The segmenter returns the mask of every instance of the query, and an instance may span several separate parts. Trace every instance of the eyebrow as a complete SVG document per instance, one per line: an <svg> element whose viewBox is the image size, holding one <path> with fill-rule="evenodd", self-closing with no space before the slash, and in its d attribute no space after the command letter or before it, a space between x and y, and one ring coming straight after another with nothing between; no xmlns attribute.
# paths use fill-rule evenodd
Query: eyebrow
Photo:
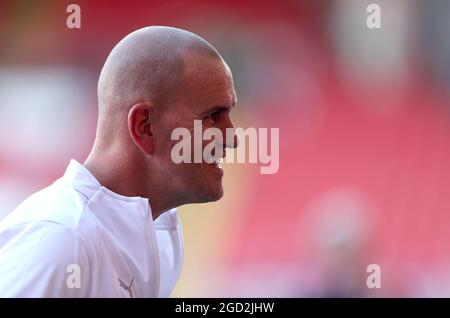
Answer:
<svg viewBox="0 0 450 318"><path fill-rule="evenodd" d="M223 105L216 105L203 112L202 115L212 114L213 113L218 112L222 112L231 111L232 108L236 106L237 102L237 97L234 97L232 101L232 102L231 106Z"/></svg>
<svg viewBox="0 0 450 318"><path fill-rule="evenodd" d="M211 108L207 110L203 113L204 115L209 114L211 114L217 112L225 112L231 110L231 108L232 107L236 104L234 103L231 107L230 107L222 105L218 105Z"/></svg>

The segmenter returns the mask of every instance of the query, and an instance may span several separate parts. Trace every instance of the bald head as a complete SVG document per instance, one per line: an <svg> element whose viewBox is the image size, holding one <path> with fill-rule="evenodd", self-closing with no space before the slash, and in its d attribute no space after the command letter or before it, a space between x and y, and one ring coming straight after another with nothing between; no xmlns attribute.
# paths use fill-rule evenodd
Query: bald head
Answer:
<svg viewBox="0 0 450 318"><path fill-rule="evenodd" d="M98 84L99 122L99 129L105 129L105 120L110 124L113 119L119 115L126 114L133 105L140 102L150 102L157 110L162 110L179 98L183 91L182 82L187 57L191 54L205 56L221 60L220 54L205 40L191 32L171 27L153 26L137 30L128 35L115 46L109 55L101 72Z"/></svg>

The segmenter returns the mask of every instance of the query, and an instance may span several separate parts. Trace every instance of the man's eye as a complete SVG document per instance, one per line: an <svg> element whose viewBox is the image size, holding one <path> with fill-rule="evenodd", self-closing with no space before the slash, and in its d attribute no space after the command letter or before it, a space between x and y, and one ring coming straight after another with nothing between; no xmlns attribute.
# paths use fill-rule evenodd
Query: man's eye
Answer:
<svg viewBox="0 0 450 318"><path fill-rule="evenodd" d="M220 114L219 112L215 112L211 114L207 116L206 115L206 119L210 119L214 121L217 121L219 118Z"/></svg>

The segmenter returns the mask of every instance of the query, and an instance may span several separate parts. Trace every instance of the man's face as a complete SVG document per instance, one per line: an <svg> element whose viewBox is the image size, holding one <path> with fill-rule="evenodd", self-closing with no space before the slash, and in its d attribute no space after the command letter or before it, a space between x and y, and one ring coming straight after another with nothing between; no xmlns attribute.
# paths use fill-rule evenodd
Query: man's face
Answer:
<svg viewBox="0 0 450 318"><path fill-rule="evenodd" d="M185 203L199 203L219 200L223 195L222 179L223 171L220 165L207 163L203 157L201 163L194 163L194 153L195 149L194 138L194 121L199 119L202 123L202 133L209 128L218 128L222 132L223 140L216 140L218 148L223 147L223 155L225 155L225 148L236 148L237 140L233 129L233 137L228 139L234 141L229 144L226 143L226 128L234 128L230 115L231 109L236 103L236 99L231 72L224 62L210 57L195 55L185 57L186 68L183 79L183 86L179 103L169 108L166 112L162 121L164 125L164 143L170 144L170 148L162 147L164 151L162 155L167 185L172 193ZM170 140L171 132L177 128L185 128L189 130L192 137L191 142L191 163L174 163L171 157L171 149L178 141ZM203 154L204 147L212 141L201 139L201 153Z"/></svg>

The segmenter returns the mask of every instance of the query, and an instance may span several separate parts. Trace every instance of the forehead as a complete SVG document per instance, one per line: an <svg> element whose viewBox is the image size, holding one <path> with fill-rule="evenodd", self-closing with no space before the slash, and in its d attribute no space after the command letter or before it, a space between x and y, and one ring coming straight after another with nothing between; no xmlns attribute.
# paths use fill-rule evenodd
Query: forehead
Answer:
<svg viewBox="0 0 450 318"><path fill-rule="evenodd" d="M220 103L231 106L236 100L232 75L230 70L226 64L220 59L197 54L191 54L184 57L184 70L183 79L186 95L186 97L200 106L208 106L209 104Z"/></svg>

